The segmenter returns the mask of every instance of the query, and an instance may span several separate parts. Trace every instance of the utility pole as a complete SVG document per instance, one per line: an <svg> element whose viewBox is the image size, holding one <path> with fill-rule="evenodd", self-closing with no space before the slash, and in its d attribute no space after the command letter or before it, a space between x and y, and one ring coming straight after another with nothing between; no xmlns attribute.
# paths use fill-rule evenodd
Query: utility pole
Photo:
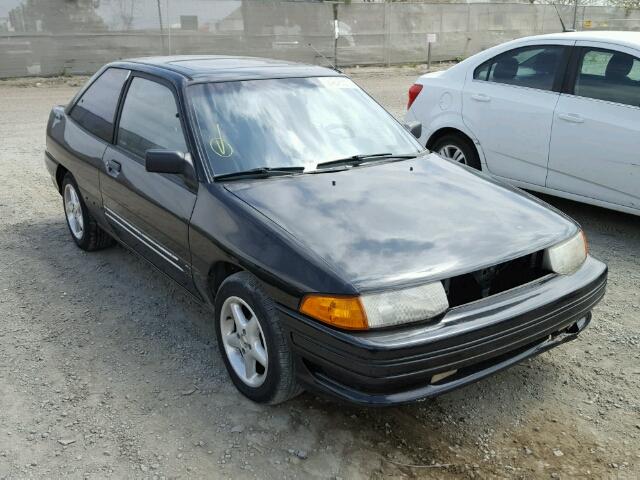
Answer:
<svg viewBox="0 0 640 480"><path fill-rule="evenodd" d="M334 29L334 65L337 70L338 67L338 41L339 35L338 12L338 4L333 2L332 8L333 6Z"/></svg>
<svg viewBox="0 0 640 480"><path fill-rule="evenodd" d="M161 4L161 0L157 0L158 15L161 40L162 46L162 52L164 55L165 51L165 43L163 25L162 17Z"/></svg>
<svg viewBox="0 0 640 480"><path fill-rule="evenodd" d="M577 16L578 10L579 0L574 0L574 4L573 21L573 30L577 30Z"/></svg>

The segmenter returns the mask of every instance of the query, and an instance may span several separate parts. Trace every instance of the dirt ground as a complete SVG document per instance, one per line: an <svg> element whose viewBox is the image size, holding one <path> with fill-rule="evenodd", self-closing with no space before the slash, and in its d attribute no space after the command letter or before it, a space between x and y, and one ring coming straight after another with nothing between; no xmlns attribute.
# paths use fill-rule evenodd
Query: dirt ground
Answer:
<svg viewBox="0 0 640 480"><path fill-rule="evenodd" d="M355 408L307 393L279 407L256 406L239 395L228 379L212 336L209 313L195 304L172 283L120 247L88 254L75 247L66 228L61 201L43 165L44 128L51 105L67 102L83 80L75 79L0 81L0 409L0 478L318 478L322 479L397 478L640 478L640 218L552 198L544 198L580 221L588 234L592 253L610 265L609 293L595 310L591 326L576 340L474 385L422 404L386 409ZM394 113L401 116L408 88L416 76L416 69L353 69L353 77Z"/></svg>

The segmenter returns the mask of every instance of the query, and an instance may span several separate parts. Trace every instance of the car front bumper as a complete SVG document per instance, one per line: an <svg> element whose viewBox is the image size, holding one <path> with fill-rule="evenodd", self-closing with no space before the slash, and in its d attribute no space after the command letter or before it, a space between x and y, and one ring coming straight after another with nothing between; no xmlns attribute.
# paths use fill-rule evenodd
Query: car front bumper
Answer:
<svg viewBox="0 0 640 480"><path fill-rule="evenodd" d="M607 265L589 256L580 269L571 275L550 275L531 283L494 296L452 309L436 322L419 324L381 331L347 332L331 328L284 307L279 307L296 360L298 378L306 388L327 393L357 404L378 406L408 403L426 399L476 381L575 338L589 324L592 309L604 295L607 278Z"/></svg>

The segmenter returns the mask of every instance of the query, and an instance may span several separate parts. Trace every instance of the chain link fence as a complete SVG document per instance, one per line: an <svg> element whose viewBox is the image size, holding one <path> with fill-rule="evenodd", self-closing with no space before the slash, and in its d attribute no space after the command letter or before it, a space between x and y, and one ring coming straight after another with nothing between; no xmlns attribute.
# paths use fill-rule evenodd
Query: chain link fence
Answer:
<svg viewBox="0 0 640 480"><path fill-rule="evenodd" d="M264 56L320 64L330 61L342 66L379 64L424 63L427 58L427 39L436 40L431 46L433 61L447 61L463 58L504 41L528 35L562 31L561 17L568 28L573 25L574 8L568 5L513 3L365 3L335 4L313 1L195 0L0 0L0 78L33 75L50 75L92 73L105 63L117 59L154 55L197 54L219 54ZM640 30L640 11L610 7L589 6L577 8L577 29Z"/></svg>

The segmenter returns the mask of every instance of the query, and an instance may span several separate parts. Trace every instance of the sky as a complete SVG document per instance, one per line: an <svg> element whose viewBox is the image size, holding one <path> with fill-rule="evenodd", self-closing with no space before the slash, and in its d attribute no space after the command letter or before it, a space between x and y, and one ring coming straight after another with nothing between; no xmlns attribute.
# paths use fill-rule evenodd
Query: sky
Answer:
<svg viewBox="0 0 640 480"><path fill-rule="evenodd" d="M0 0L0 17L6 17L8 16L8 12L16 6L19 5L21 0Z"/></svg>

